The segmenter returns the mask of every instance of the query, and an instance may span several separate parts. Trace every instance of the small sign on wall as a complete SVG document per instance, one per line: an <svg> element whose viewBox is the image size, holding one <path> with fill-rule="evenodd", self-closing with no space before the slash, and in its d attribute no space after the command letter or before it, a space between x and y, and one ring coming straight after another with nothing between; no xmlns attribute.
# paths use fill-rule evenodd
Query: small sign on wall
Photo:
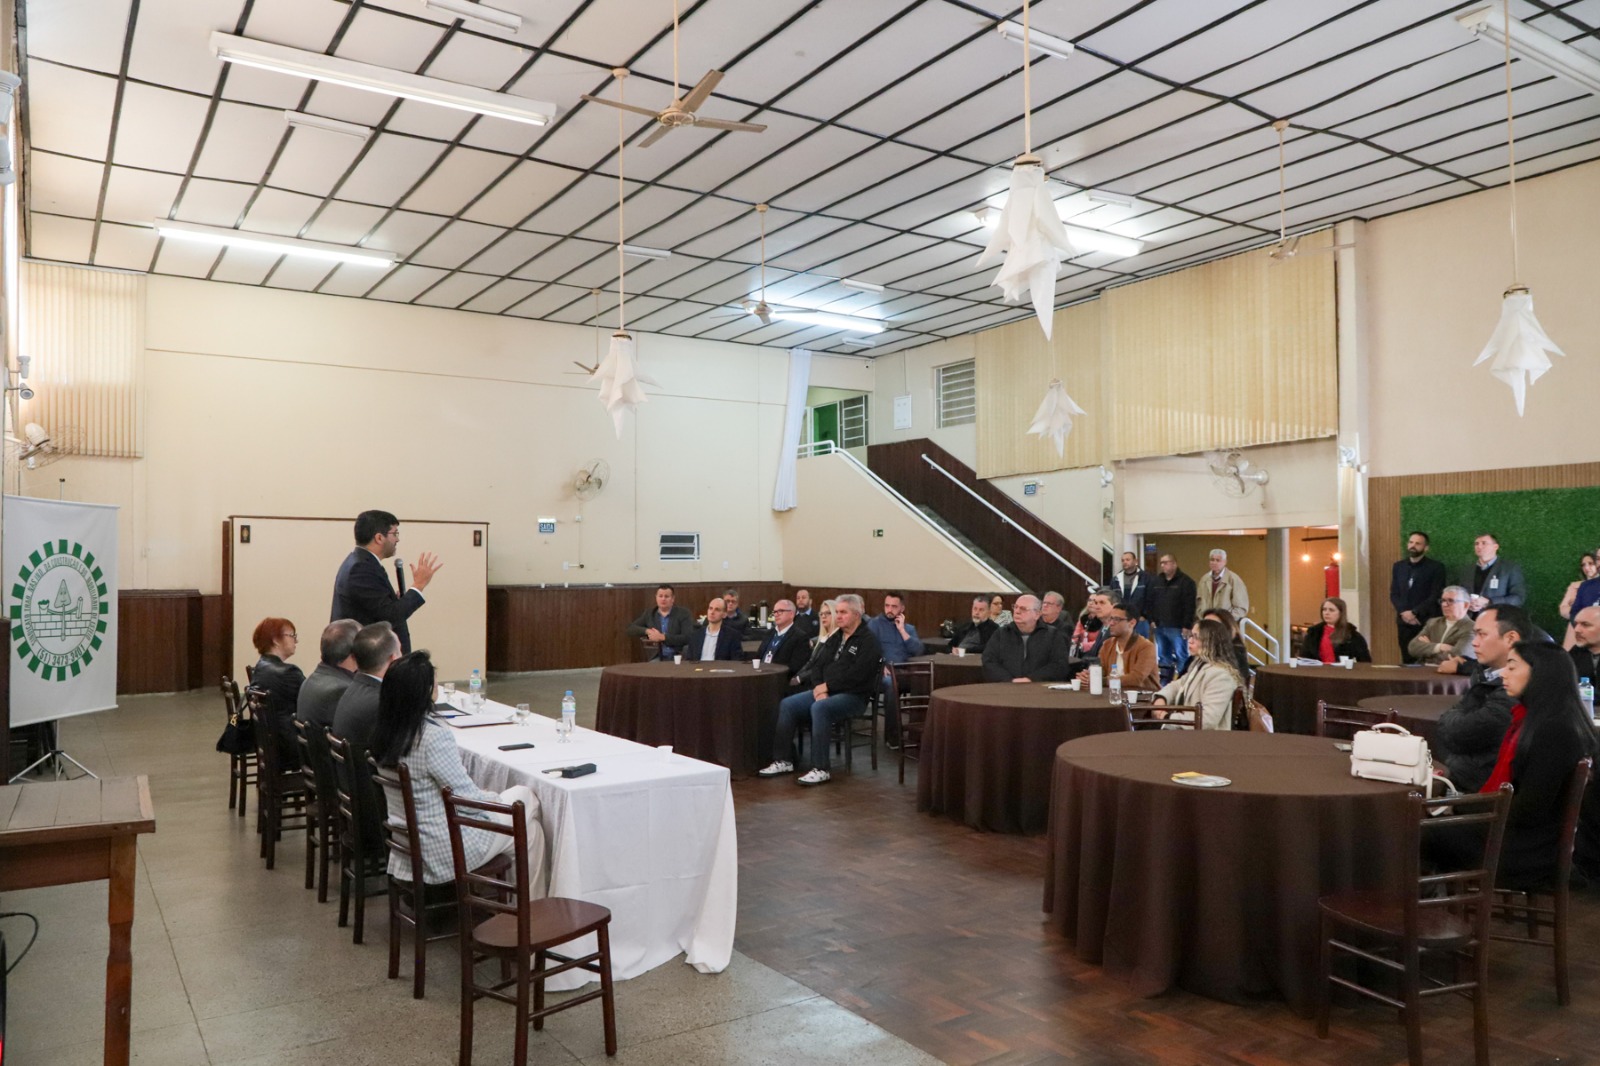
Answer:
<svg viewBox="0 0 1600 1066"><path fill-rule="evenodd" d="M895 396L893 400L893 429L898 430L909 430L913 427L912 412L912 397L908 394Z"/></svg>
<svg viewBox="0 0 1600 1066"><path fill-rule="evenodd" d="M1038 495L1040 490L1040 483L1036 481L1028 481L1023 484L1023 495L1026 497L1033 497Z"/></svg>
<svg viewBox="0 0 1600 1066"><path fill-rule="evenodd" d="M556 530L557 519L553 517L539 517L537 520L539 534L544 535L554 534Z"/></svg>

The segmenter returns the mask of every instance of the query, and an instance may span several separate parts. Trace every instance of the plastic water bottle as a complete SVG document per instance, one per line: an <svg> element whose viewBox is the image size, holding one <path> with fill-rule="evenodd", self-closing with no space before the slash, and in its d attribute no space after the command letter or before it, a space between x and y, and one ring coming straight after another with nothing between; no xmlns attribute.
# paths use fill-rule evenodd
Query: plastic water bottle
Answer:
<svg viewBox="0 0 1600 1066"><path fill-rule="evenodd" d="M1120 652L1112 667L1109 680L1109 693L1110 701L1115 704L1121 702L1122 694L1123 662Z"/></svg>
<svg viewBox="0 0 1600 1066"><path fill-rule="evenodd" d="M1579 688L1579 695L1592 721L1595 720L1595 691L1594 686L1590 678L1585 677L1580 679Z"/></svg>
<svg viewBox="0 0 1600 1066"><path fill-rule="evenodd" d="M576 708L576 702L572 690L567 690L562 700L561 719L562 736L564 741L570 739L575 728Z"/></svg>
<svg viewBox="0 0 1600 1066"><path fill-rule="evenodd" d="M484 699L481 671L476 668L472 671L469 683L469 698L473 707L480 707Z"/></svg>

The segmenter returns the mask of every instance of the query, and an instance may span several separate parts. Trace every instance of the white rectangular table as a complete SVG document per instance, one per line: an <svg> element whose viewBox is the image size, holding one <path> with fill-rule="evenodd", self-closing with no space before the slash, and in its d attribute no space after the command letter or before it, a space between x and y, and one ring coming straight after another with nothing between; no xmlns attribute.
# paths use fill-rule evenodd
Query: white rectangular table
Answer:
<svg viewBox="0 0 1600 1066"><path fill-rule="evenodd" d="M613 978L623 980L642 974L680 954L701 972L721 972L730 962L736 918L737 844L728 769L581 728L565 744L559 740L557 721L536 714L528 726L505 725L451 730L469 775L482 787L499 791L516 784L529 786L542 803L540 815L549 847L549 895L590 901L610 908ZM574 780L550 776L547 769L593 762L597 772ZM550 980L551 989L575 988L586 982L586 975L569 973ZM488 701L481 711L511 717L512 708ZM532 750L499 751L500 744L534 742ZM593 950L592 938L571 947L576 955ZM468 697L457 692L452 702L464 708Z"/></svg>

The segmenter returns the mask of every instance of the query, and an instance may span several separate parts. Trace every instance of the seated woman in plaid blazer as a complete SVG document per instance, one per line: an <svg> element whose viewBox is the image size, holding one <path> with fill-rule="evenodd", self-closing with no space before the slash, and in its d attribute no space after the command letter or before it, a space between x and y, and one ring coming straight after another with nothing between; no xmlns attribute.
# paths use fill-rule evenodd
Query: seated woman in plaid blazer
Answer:
<svg viewBox="0 0 1600 1066"><path fill-rule="evenodd" d="M411 776L420 843L424 862L424 882L431 885L454 881L453 861L441 789L445 787L465 798L525 805L531 884L543 886L546 848L540 816L541 803L527 786L516 785L498 794L478 787L466 773L450 730L430 716L435 688L435 669L427 650L418 650L392 663L384 676L371 752L380 766L391 769L404 762ZM468 869L476 869L496 855L511 850L514 842L506 835L468 829L462 834ZM412 875L408 858L391 851L387 868L390 876L408 880ZM390 821L403 823L405 814L402 796L385 789Z"/></svg>

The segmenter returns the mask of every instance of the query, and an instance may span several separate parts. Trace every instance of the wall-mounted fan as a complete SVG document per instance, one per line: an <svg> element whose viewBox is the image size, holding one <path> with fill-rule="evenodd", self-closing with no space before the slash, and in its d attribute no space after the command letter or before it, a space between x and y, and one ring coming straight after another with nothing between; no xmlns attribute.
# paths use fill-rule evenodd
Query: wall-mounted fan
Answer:
<svg viewBox="0 0 1600 1066"><path fill-rule="evenodd" d="M7 438L5 442L7 466L16 469L36 470L67 456L81 453L83 434L76 428L63 426L52 432L37 423L30 422L25 425L21 438Z"/></svg>
<svg viewBox="0 0 1600 1066"><path fill-rule="evenodd" d="M1252 465L1238 450L1225 453L1211 453L1207 458L1209 469L1217 489L1225 495L1237 498L1246 496L1256 487L1265 486L1270 480L1270 473L1264 468L1252 469Z"/></svg>
<svg viewBox="0 0 1600 1066"><path fill-rule="evenodd" d="M586 463L576 471L572 481L574 494L581 500L586 501L600 495L611 476L609 465L604 459L595 459Z"/></svg>

